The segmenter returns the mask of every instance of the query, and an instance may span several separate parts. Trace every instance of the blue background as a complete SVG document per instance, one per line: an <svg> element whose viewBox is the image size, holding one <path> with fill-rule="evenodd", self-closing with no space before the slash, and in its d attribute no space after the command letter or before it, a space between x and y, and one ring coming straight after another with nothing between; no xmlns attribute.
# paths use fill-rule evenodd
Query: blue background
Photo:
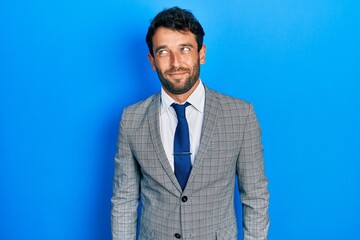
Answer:
<svg viewBox="0 0 360 240"><path fill-rule="evenodd" d="M359 225L360 201L359 127L360 119L360 27L359 1L328 0L230 1L94 1L2 0L0 6L0 212L0 239L8 240L29 239L110 239L110 202L112 187L113 164L119 120L123 108L142 99L159 90L160 84L147 59L147 48L144 40L149 22L159 10L176 5L192 10L206 31L207 61L201 70L202 79L210 87L224 93L250 101L254 104L263 132L266 168L271 196L270 209L271 223L269 239L276 240L360 239Z"/></svg>

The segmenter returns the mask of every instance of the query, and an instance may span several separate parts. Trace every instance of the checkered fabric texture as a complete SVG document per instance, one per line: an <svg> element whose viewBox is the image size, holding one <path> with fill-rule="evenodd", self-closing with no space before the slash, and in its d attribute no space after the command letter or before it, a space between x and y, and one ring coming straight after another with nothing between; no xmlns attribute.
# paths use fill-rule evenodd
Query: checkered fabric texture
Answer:
<svg viewBox="0 0 360 240"><path fill-rule="evenodd" d="M186 187L183 192L171 168L162 145L159 126L160 94L156 94L143 101L129 107L124 110L121 121L118 142L118 148L115 158L115 164L112 203L112 235L114 240L135 240L137 235L140 240L150 239L155 240L183 239L190 240L211 240L215 239L234 240L238 239L238 234L234 204L234 194L235 176L238 175L238 183L243 209L243 240L263 240L267 238L269 224L268 207L269 194L267 186L268 182L264 173L263 150L261 142L261 131L255 113L251 104L222 94L205 87L206 95L203 126L200 146ZM143 204L140 222L140 232L137 234L137 209L140 198Z"/></svg>

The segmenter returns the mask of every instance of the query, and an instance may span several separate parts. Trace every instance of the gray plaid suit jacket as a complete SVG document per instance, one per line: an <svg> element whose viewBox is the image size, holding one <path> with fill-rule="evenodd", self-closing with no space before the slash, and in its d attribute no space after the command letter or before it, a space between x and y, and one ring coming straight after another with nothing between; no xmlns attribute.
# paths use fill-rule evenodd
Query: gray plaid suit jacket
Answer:
<svg viewBox="0 0 360 240"><path fill-rule="evenodd" d="M129 107L124 110L121 121L118 143L118 150L115 157L115 165L112 202L112 235L114 240L136 239L137 219L137 208L140 197L142 202L142 209L140 223L139 240L166 240L179 238L183 239L206 240L218 239L233 240L237 239L237 227L234 206L234 187L236 173L243 209L243 240L257 240L266 239L269 225L267 180L264 174L263 152L260 136L261 132L253 108L251 104L219 93L205 87L206 95L203 126L200 144L186 188L183 192L171 168L162 145L159 126L160 94L156 94L143 101Z"/></svg>

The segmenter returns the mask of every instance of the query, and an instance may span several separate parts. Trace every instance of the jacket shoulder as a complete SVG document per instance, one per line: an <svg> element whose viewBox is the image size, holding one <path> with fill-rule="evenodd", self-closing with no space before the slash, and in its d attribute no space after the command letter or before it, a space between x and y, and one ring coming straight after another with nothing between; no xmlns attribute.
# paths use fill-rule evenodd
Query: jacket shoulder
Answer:
<svg viewBox="0 0 360 240"><path fill-rule="evenodd" d="M126 107L125 106L124 113L127 115L142 115L146 113L148 109L150 104L156 99L159 97L159 93L155 93L157 94L154 94L149 97L148 98L133 104Z"/></svg>
<svg viewBox="0 0 360 240"><path fill-rule="evenodd" d="M248 110L252 108L252 104L249 102L232 96L225 94L219 92L211 89L207 88L207 92L209 95L209 97L212 97L217 99L221 107L221 109L225 111L236 112L240 111L241 112L248 112Z"/></svg>
<svg viewBox="0 0 360 240"><path fill-rule="evenodd" d="M134 127L144 122L149 111L150 106L154 101L159 100L159 93L158 93L151 96L146 99L131 105L127 106L123 111L121 118L121 122L125 125L129 126Z"/></svg>

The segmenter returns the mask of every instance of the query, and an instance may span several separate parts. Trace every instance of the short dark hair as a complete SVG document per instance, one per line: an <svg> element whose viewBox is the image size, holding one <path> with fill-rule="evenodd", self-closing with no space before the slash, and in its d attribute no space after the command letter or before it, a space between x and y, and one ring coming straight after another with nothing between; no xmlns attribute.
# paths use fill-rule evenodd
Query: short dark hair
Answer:
<svg viewBox="0 0 360 240"><path fill-rule="evenodd" d="M203 44L203 38L205 34L204 30L199 22L192 13L188 10L182 9L178 7L171 7L173 8L165 9L158 13L152 21L148 29L146 37L146 42L148 46L150 54L153 55L153 44L152 40L157 28L162 27L178 31L189 31L195 35L198 47L199 52Z"/></svg>

